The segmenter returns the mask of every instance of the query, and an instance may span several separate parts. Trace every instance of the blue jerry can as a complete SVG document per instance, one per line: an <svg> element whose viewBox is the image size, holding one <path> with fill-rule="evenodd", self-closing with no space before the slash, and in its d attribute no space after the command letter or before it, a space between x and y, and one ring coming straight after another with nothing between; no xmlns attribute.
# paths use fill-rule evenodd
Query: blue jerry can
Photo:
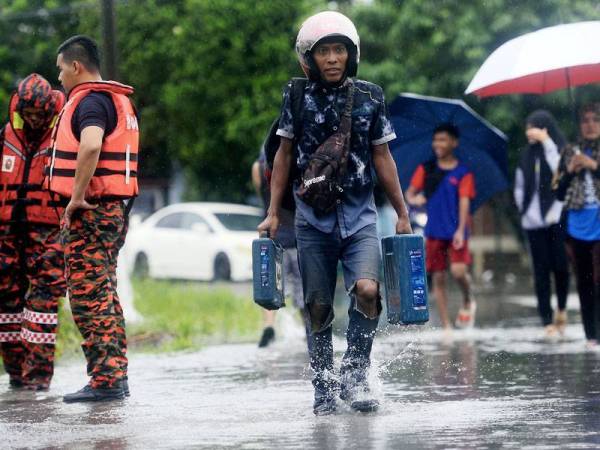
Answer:
<svg viewBox="0 0 600 450"><path fill-rule="evenodd" d="M254 302L268 310L275 310L285 306L283 270L283 255L284 249L278 244L270 238L260 238L254 240L252 246L253 280L253 288Z"/></svg>
<svg viewBox="0 0 600 450"><path fill-rule="evenodd" d="M422 236L405 234L387 237L382 240L382 248L388 322L394 324L423 324L429 320L427 285L426 277L424 241Z"/></svg>

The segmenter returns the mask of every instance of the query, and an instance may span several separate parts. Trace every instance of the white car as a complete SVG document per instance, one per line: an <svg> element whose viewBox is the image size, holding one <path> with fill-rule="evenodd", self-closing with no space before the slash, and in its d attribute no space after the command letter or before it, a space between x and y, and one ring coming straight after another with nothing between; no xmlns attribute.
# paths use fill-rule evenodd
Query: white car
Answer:
<svg viewBox="0 0 600 450"><path fill-rule="evenodd" d="M256 229L263 216L262 209L248 206L223 203L181 203L171 205L159 210L138 225L133 227L128 235L124 250L128 264L136 275L143 277L197 280L230 280L237 281L252 279L252 241L258 237Z"/></svg>

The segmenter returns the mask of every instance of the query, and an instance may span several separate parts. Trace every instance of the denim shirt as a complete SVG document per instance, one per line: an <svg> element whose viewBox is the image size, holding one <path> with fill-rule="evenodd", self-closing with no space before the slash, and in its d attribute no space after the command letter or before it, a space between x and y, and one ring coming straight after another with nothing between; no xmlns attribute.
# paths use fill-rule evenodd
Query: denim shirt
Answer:
<svg viewBox="0 0 600 450"><path fill-rule="evenodd" d="M316 215L313 209L296 196L296 221L305 221L317 229L325 233L331 233L338 224L342 238L349 237L366 226L377 222L377 216L373 193L373 179L372 146L383 144L393 140L396 136L389 118L382 89L377 85L361 80L354 81L356 87L352 113L352 127L349 156L346 176L342 183L344 191L334 211L324 215ZM346 102L348 88L346 84L338 88L325 88L320 83L308 82L304 92L302 122L302 135L297 141L295 151L297 165L301 174L307 166L311 156L322 142L338 130L342 113ZM294 131L291 98L291 81L284 90L282 110L277 135L294 140ZM295 187L297 191L299 185L297 181Z"/></svg>

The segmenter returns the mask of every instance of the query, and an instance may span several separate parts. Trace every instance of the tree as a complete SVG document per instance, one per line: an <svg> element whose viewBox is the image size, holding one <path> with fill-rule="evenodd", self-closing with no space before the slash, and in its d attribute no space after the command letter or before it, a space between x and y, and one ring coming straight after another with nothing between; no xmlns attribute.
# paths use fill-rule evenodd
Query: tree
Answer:
<svg viewBox="0 0 600 450"><path fill-rule="evenodd" d="M399 93L408 91L444 97L460 97L477 69L496 47L513 37L543 27L563 22L600 19L596 0L541 0L537 1L493 0L466 2L457 0L376 0L370 2L309 0L289 1L183 0L116 0L119 80L136 87L134 98L141 115L142 144L141 177L168 178L174 161L179 161L186 171L191 188L188 198L243 201L250 192L249 171L270 123L277 116L281 101L281 91L288 78L302 74L292 47L302 19L310 14L336 5L355 21L361 38L360 76L383 86L389 102ZM56 48L66 38L74 34L87 34L101 42L100 3L92 0L0 0L0 32L4 38L0 45L0 105L6 111L9 95L21 78L34 70L56 85ZM542 105L553 111L572 136L574 128L565 92L546 96L511 96L480 101L472 97L465 99L478 111L509 135L513 162L523 141L523 121L528 112ZM598 94L593 88L582 88L577 90L582 98Z"/></svg>
<svg viewBox="0 0 600 450"><path fill-rule="evenodd" d="M228 0L190 0L185 3L185 11L175 37L175 65L164 97L170 121L172 144L176 147L183 163L194 175L200 198L242 200L247 192L251 164L257 156L260 144L270 124L276 116L281 102L281 91L286 81L299 70L292 50L298 19L303 10L302 2L289 2L282 0L267 2L240 2Z"/></svg>
<svg viewBox="0 0 600 450"><path fill-rule="evenodd" d="M383 85L389 101L402 91L442 97L460 98L476 71L493 50L510 39L546 26L585 20L600 19L600 12L594 0L542 0L538 1L490 0L483 2L466 2L458 0L425 1L417 0L379 0L371 4L357 4L345 10L356 22L361 39L363 57L361 63L360 76ZM570 134L575 134L570 106L564 92L546 96L509 96L479 100L471 96L464 99L475 109L508 134L511 151L509 155L512 162L516 160L519 146L524 145L523 130L525 116L535 108L544 107L553 111ZM579 89L583 97L592 89Z"/></svg>
<svg viewBox="0 0 600 450"><path fill-rule="evenodd" d="M72 31L77 29L81 11L91 9L93 5L81 2L76 3L65 0L0 1L0 33L3 37L0 47L0 104L3 111L7 111L9 96L16 87L19 81L31 72L37 72L44 76L54 87L59 87L56 66L56 48L65 37L75 33Z"/></svg>

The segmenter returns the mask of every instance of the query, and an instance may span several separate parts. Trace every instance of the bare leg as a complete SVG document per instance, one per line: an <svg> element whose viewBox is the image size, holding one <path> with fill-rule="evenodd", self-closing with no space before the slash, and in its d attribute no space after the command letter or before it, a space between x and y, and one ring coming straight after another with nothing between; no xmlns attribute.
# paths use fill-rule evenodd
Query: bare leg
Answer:
<svg viewBox="0 0 600 450"><path fill-rule="evenodd" d="M263 310L263 327L265 328L270 327L274 327L276 315L276 311L272 310Z"/></svg>
<svg viewBox="0 0 600 450"><path fill-rule="evenodd" d="M447 307L448 303L448 298L446 290L446 273L443 271L437 271L432 273L433 289L433 294L436 300L441 321L443 328L447 329L451 328Z"/></svg>
<svg viewBox="0 0 600 450"><path fill-rule="evenodd" d="M463 296L463 306L466 310L470 307L471 299L470 280L470 276L467 269L467 265L463 263L452 263L450 269L452 275L458 284L462 292Z"/></svg>

